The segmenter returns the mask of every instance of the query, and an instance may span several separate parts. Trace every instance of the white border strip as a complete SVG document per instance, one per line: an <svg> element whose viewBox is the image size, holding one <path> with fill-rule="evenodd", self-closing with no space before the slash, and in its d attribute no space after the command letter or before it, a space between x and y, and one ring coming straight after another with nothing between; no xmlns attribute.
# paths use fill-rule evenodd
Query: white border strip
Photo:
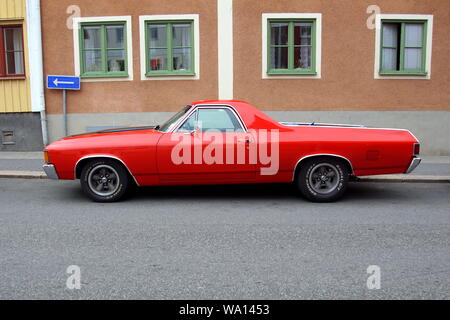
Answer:
<svg viewBox="0 0 450 320"><path fill-rule="evenodd" d="M374 77L376 79L410 79L427 80L431 79L431 66L432 54L433 20L433 15L405 14L377 14L376 17L375 49ZM427 72L427 76L402 76L380 75L379 72L380 65L381 27L381 19L404 20L428 20L427 29L427 35L426 58L426 63L425 68Z"/></svg>
<svg viewBox="0 0 450 320"><path fill-rule="evenodd" d="M234 64L233 59L233 0L217 0L217 12L218 34L218 98L222 100L229 100L233 99L234 92L233 91Z"/></svg>
<svg viewBox="0 0 450 320"><path fill-rule="evenodd" d="M132 33L132 21L131 16L104 16L102 17L79 17L73 18L73 30L74 52L74 58L75 76L80 76L80 72L81 68L80 66L79 45L79 37L80 23L89 22L106 22L119 21L126 22L127 44L127 59L128 77L94 78L82 78L80 82L99 82L122 81L133 81L133 57L132 46L133 42Z"/></svg>
<svg viewBox="0 0 450 320"><path fill-rule="evenodd" d="M140 66L141 80L200 80L200 39L199 14L181 14L179 15L145 15L139 16L139 27L140 31L139 35L140 39ZM154 20L193 20L194 34L194 69L195 75L191 76L152 76L150 77L146 76L146 69L145 26L145 21L151 21Z"/></svg>
<svg viewBox="0 0 450 320"><path fill-rule="evenodd" d="M322 48L322 13L262 13L262 78L265 79L321 79L321 70ZM267 23L268 19L278 19L276 18L287 19L316 19L316 57L315 55L316 63L316 75L288 75L284 76L280 75L267 75L267 64L268 54L267 49L268 45L267 40Z"/></svg>

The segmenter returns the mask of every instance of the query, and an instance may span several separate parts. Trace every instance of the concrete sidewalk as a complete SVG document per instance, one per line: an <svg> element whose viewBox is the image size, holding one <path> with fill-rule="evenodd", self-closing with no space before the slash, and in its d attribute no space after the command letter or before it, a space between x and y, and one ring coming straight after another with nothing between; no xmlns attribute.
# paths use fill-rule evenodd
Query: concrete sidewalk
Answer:
<svg viewBox="0 0 450 320"><path fill-rule="evenodd" d="M387 175L363 177L359 177L358 181L377 182L431 182L450 183L450 156L421 156L422 162L415 171L410 174ZM43 179L47 178L42 169L43 159L43 152L0 152L0 178L16 178Z"/></svg>

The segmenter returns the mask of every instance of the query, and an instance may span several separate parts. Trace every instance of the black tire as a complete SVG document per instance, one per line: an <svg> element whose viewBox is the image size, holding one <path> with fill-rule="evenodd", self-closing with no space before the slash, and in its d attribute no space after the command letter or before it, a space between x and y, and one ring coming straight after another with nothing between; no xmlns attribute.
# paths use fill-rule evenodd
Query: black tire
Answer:
<svg viewBox="0 0 450 320"><path fill-rule="evenodd" d="M91 199L96 202L114 202L123 198L129 188L129 179L128 174L123 165L113 160L105 159L99 159L95 160L91 160L83 167L80 178L81 187L84 193Z"/></svg>
<svg viewBox="0 0 450 320"><path fill-rule="evenodd" d="M297 174L296 184L302 195L309 200L315 202L331 202L336 201L342 197L347 189L349 178L349 169L347 164L342 160L330 157L314 157L303 162Z"/></svg>

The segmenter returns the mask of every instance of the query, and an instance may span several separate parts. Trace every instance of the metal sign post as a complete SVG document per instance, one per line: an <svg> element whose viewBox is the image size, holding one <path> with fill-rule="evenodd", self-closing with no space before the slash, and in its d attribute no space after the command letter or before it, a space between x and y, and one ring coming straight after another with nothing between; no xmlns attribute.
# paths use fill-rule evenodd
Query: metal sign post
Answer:
<svg viewBox="0 0 450 320"><path fill-rule="evenodd" d="M57 89L62 90L63 106L64 130L64 135L66 136L68 135L67 116L67 90L80 90L80 77L68 76L53 76L47 75L47 89Z"/></svg>

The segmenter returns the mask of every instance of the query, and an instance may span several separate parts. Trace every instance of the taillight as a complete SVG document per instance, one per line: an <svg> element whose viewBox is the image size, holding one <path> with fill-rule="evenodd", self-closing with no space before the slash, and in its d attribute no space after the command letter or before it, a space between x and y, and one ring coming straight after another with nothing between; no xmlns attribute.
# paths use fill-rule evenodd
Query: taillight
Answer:
<svg viewBox="0 0 450 320"><path fill-rule="evenodd" d="M414 155L419 155L420 153L420 145L419 143L415 143L414 146Z"/></svg>

